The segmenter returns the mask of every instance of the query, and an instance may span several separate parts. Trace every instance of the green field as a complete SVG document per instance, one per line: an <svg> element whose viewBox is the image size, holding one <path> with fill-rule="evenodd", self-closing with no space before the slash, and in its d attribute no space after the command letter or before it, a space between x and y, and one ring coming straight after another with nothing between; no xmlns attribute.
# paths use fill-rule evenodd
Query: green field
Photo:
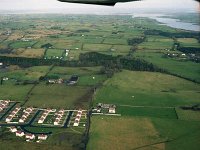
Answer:
<svg viewBox="0 0 200 150"><path fill-rule="evenodd" d="M166 58L162 56L165 54L161 53L153 53L146 51L137 51L134 53L134 57L138 58L143 59L154 64L159 67L167 70L171 73L179 75L183 77L184 77L195 80L199 82L200 80L200 75L199 71L200 71L199 63L197 63L189 61L181 61L169 58Z"/></svg>
<svg viewBox="0 0 200 150"><path fill-rule="evenodd" d="M64 85L53 85L39 84L41 85L37 85L31 93L31 95L27 103L26 102L26 106L30 106L48 108L46 107L55 108L72 108L76 107L78 108L80 107L87 108L87 103L89 99L86 99L89 97L85 97L90 90L90 88L84 87L72 86L72 87Z"/></svg>
<svg viewBox="0 0 200 150"><path fill-rule="evenodd" d="M147 118L122 117L118 117L98 116L92 116L92 121L90 133L90 139L87 148L87 150L94 150L92 149L100 150L104 149L105 150L113 149L117 150L126 149L135 149L141 147L145 145L150 145L148 149L164 149L165 145L161 144L151 146L150 144L160 142L163 140L159 135L154 126L151 120Z"/></svg>
<svg viewBox="0 0 200 150"><path fill-rule="evenodd" d="M96 95L96 102L113 103L118 105L149 106L176 106L194 104L199 103L199 96L200 96L198 92L200 88L199 85L189 81L172 76L159 73L141 72L133 72L124 70L124 71L114 75L114 77L105 82L104 86L100 89L98 91Z"/></svg>

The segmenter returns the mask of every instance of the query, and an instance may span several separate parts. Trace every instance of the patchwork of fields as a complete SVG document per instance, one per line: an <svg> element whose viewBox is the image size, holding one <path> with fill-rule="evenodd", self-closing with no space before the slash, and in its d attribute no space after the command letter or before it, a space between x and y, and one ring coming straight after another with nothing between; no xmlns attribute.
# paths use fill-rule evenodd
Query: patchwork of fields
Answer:
<svg viewBox="0 0 200 150"><path fill-rule="evenodd" d="M138 149L145 150L180 150L198 150L200 135L200 89L199 40L197 32L187 31L176 29L162 25L154 20L146 18L133 18L127 15L112 16L88 15L56 15L36 14L34 15L0 15L0 99L17 101L20 107L32 107L44 109L64 109L69 110L63 116L71 115L73 122L69 121L70 127L48 127L35 124L22 126L23 129L32 132L52 133L47 140L41 143L25 142L23 138L17 138L7 130L10 125L0 124L0 149L13 149L17 147L24 149L80 150L84 149L93 150L111 149L118 150L134 150ZM95 106L102 103L106 105L112 105L116 107L116 113L91 113ZM75 109L81 109L88 110L89 114L84 114L84 118L78 127L73 127L77 114L70 114ZM45 122L50 124L55 116L52 112ZM91 59L97 59L101 64L86 61ZM89 54L103 54L99 57L91 56ZM122 59L126 60L125 64L120 63ZM72 80L73 76L77 77L76 81ZM106 107L106 111L111 110Z"/></svg>

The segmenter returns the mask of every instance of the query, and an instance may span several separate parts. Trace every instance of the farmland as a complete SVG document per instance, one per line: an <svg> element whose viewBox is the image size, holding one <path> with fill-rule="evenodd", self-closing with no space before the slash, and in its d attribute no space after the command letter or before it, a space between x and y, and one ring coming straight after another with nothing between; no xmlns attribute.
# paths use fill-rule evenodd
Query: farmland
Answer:
<svg viewBox="0 0 200 150"><path fill-rule="evenodd" d="M199 111L200 99L200 88L199 41L198 32L175 29L161 24L155 20L147 18L133 17L129 15L81 15L47 14L22 15L0 15L0 100L10 100L16 102L16 106L8 107L1 112L0 127L0 148L13 150L17 145L24 149L44 149L61 150L67 149L77 150L86 149L90 150L115 149L139 149L152 150L156 149L167 150L174 150L178 148L182 150L192 149L197 150L199 146L199 137L200 115ZM15 107L23 108L14 118L14 126L19 130L37 134L42 133L48 135L48 139L36 144L36 140L27 141L23 138L17 137L7 129L11 126L4 121ZM34 108L34 112L29 118L30 122L23 124L16 123L21 116L25 108ZM59 110L64 111L63 117L59 125L54 124ZM104 105L110 108L103 108L101 112L94 113L96 106L104 107ZM109 112L112 105L117 112ZM38 121L45 116L42 124ZM78 111L84 112L80 117Z"/></svg>

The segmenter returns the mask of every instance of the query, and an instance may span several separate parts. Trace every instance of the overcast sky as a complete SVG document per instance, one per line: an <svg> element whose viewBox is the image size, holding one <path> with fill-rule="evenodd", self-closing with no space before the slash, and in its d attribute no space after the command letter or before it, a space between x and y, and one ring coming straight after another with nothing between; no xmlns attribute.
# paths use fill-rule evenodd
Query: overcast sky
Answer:
<svg viewBox="0 0 200 150"><path fill-rule="evenodd" d="M119 3L117 4L113 7L107 6L103 6L91 5L81 4L63 3L56 0L0 0L0 10L6 10L10 11L17 10L29 10L29 11L33 10L48 11L57 10L77 12L85 11L90 12L98 11L113 10L115 11L120 10L122 11L126 9L143 9L141 8L147 9L151 8L156 9L166 9L170 8L175 10L176 9L180 9L197 11L199 6L199 3L193 0L146 0L135 2Z"/></svg>

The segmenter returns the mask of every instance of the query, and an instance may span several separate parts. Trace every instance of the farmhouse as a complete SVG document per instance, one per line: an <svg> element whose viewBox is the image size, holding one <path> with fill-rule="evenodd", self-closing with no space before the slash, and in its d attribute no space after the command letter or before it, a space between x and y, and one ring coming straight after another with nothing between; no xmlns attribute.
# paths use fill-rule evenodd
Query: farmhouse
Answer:
<svg viewBox="0 0 200 150"><path fill-rule="evenodd" d="M109 113L115 113L115 108L114 107L110 107L109 109Z"/></svg>
<svg viewBox="0 0 200 150"><path fill-rule="evenodd" d="M22 131L16 131L16 136L22 137L23 135L24 137L24 132Z"/></svg>
<svg viewBox="0 0 200 150"><path fill-rule="evenodd" d="M48 136L43 134L42 134L38 136L38 139L41 140L46 140Z"/></svg>
<svg viewBox="0 0 200 150"><path fill-rule="evenodd" d="M35 139L35 135L33 134L28 133L28 134L25 135L26 138L31 139Z"/></svg>

